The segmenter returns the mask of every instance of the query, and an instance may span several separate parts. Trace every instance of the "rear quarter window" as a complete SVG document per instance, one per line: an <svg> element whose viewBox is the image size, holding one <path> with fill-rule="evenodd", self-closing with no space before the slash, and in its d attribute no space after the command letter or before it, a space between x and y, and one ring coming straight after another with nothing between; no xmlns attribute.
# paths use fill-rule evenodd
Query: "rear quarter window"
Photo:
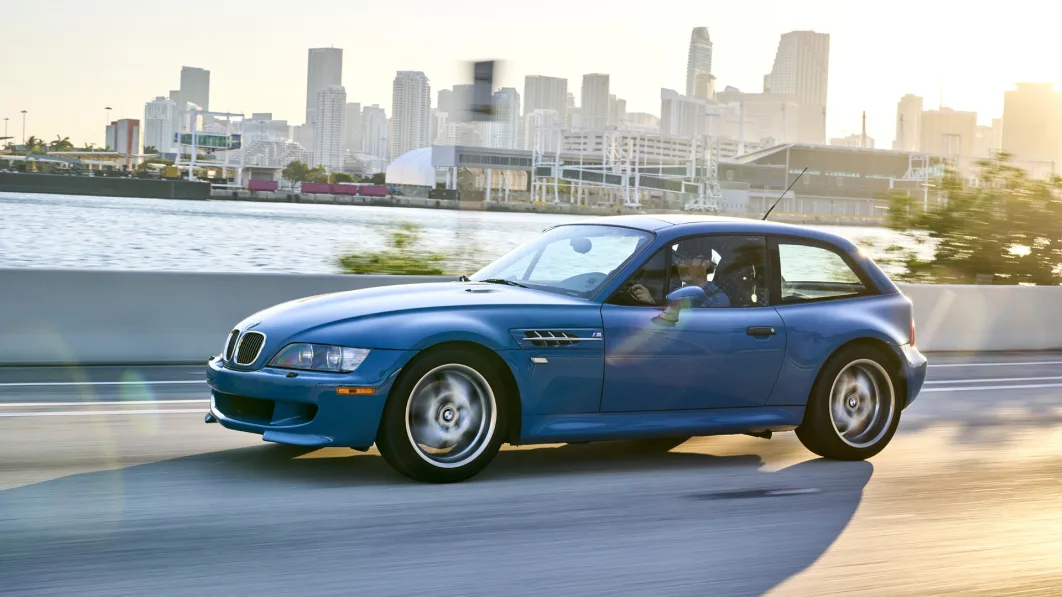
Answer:
<svg viewBox="0 0 1062 597"><path fill-rule="evenodd" d="M868 293L868 288L861 278L838 252L821 246L788 242L781 240L777 243L781 285L781 302L789 303L860 296Z"/></svg>

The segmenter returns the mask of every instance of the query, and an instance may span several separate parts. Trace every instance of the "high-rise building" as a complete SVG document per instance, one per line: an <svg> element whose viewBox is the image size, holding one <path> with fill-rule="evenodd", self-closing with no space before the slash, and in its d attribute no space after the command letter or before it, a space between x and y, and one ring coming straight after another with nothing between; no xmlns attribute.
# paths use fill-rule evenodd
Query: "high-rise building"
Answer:
<svg viewBox="0 0 1062 597"><path fill-rule="evenodd" d="M458 84L453 86L450 97L449 108L447 111L448 117L448 121L453 122L469 123L473 121L472 113L470 109L474 100L475 86L472 84Z"/></svg>
<svg viewBox="0 0 1062 597"><path fill-rule="evenodd" d="M392 160L412 150L430 146L430 84L426 75L419 71L398 71L393 83L392 118L390 141L390 159Z"/></svg>
<svg viewBox="0 0 1062 597"><path fill-rule="evenodd" d="M581 96L582 128L604 129L607 125L609 113L609 74L593 73L584 75L582 81Z"/></svg>
<svg viewBox="0 0 1062 597"><path fill-rule="evenodd" d="M200 68L184 66L181 71L180 84L180 100L192 103L209 112L210 107L209 100L210 78L210 71Z"/></svg>
<svg viewBox="0 0 1062 597"><path fill-rule="evenodd" d="M1004 95L1004 110L1002 122L1002 151L1011 155L1015 165L1032 172L1044 170L1058 172L1062 162L1062 93L1056 91L1051 83L1017 83L1014 90L1007 90Z"/></svg>
<svg viewBox="0 0 1062 597"><path fill-rule="evenodd" d="M440 144L438 141L440 135L445 129L448 119L448 113L444 112L439 109L432 109L431 114L431 125L429 135L429 139L432 145Z"/></svg>
<svg viewBox="0 0 1062 597"><path fill-rule="evenodd" d="M514 149L521 147L520 139L523 127L520 112L521 96L515 88L502 88L493 95L494 108L494 118L492 123L491 132L490 146L495 148Z"/></svg>
<svg viewBox="0 0 1062 597"><path fill-rule="evenodd" d="M701 99L712 99L714 92L714 77L712 73L712 55L713 47L707 27L697 27L692 30L687 62L686 87L686 96Z"/></svg>
<svg viewBox="0 0 1062 597"><path fill-rule="evenodd" d="M387 160L389 151L388 146L389 123L384 109L375 104L363 107L362 114L362 128L363 134L362 151L366 154L376 157L382 160Z"/></svg>
<svg viewBox="0 0 1062 597"><path fill-rule="evenodd" d="M670 89L661 89L661 106L660 133L668 136L692 138L706 134L706 118L707 102L701 99L688 97Z"/></svg>
<svg viewBox="0 0 1062 597"><path fill-rule="evenodd" d="M313 156L314 166L323 166L330 171L341 171L343 164L344 119L346 108L346 92L342 86L334 85L318 93L315 111Z"/></svg>
<svg viewBox="0 0 1062 597"><path fill-rule="evenodd" d="M608 126L618 126L626 121L626 100L621 98L617 98L615 94L609 94L609 109Z"/></svg>
<svg viewBox="0 0 1062 597"><path fill-rule="evenodd" d="M172 153L175 146L174 135L176 131L173 127L177 121L175 118L176 108L175 102L163 96L158 96L152 101L145 103L143 144L145 148L154 147L159 153Z"/></svg>
<svg viewBox="0 0 1062 597"><path fill-rule="evenodd" d="M969 158L973 158L977 126L977 114L973 112L957 111L947 107L942 107L938 110L924 111L921 116L920 137L919 145L920 151L953 160L958 159L965 163Z"/></svg>
<svg viewBox="0 0 1062 597"><path fill-rule="evenodd" d="M541 149L546 152L555 151L560 143L560 134L551 131L551 127L559 127L564 125L563 117L557 110L549 109L537 109L525 115L524 120L523 149L534 150L537 144L541 144Z"/></svg>
<svg viewBox="0 0 1062 597"><path fill-rule="evenodd" d="M140 121L136 119L121 119L116 121L112 121L106 128L106 144L111 150L121 154L132 155L138 155L140 151Z"/></svg>
<svg viewBox="0 0 1062 597"><path fill-rule="evenodd" d="M568 85L567 79L537 75L530 75L525 77L523 100L523 114L528 115L535 111L540 109L556 111L563 119L567 111L569 93L567 89ZM574 95L572 101L574 105Z"/></svg>
<svg viewBox="0 0 1062 597"><path fill-rule="evenodd" d="M725 137L737 140L740 145L744 141L746 150L752 144L768 145L795 142L799 134L801 113L798 104L793 96L781 94L763 93L745 93L730 86L716 95L716 100L726 107L721 134Z"/></svg>
<svg viewBox="0 0 1062 597"><path fill-rule="evenodd" d="M362 120L362 108L360 103L354 102L348 102L345 109L344 124L344 152L358 153L362 152L363 143Z"/></svg>
<svg viewBox="0 0 1062 597"><path fill-rule="evenodd" d="M342 86L342 49L336 48L310 48L308 52L308 62L306 96L306 109L305 124L314 124L318 93L333 86Z"/></svg>
<svg viewBox="0 0 1062 597"><path fill-rule="evenodd" d="M449 115L453 109L453 91L449 89L442 89L438 91L437 109L441 112L445 113Z"/></svg>
<svg viewBox="0 0 1062 597"><path fill-rule="evenodd" d="M825 123L827 100L830 38L829 34L806 31L795 31L782 34L771 73L765 79L765 93L780 94L793 96L799 107L800 128L796 142L825 143Z"/></svg>
<svg viewBox="0 0 1062 597"><path fill-rule="evenodd" d="M905 94L897 104L896 133L893 149L907 151L919 151L919 146L921 134L921 120L923 109L923 97L911 94Z"/></svg>

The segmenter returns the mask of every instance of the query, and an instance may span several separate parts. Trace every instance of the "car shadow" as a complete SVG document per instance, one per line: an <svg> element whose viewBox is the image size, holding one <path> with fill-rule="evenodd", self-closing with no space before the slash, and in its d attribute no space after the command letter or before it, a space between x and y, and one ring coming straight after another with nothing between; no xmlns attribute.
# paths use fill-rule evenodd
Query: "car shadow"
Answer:
<svg viewBox="0 0 1062 597"><path fill-rule="evenodd" d="M139 593L189 594L247 592L263 581L265 593L314 594L313 582L364 587L363 594L693 594L762 595L809 567L834 543L854 516L874 469L870 463L810 460L770 473L759 455L718 456L696 452L646 452L630 441L537 447L504 450L485 472L469 482L452 485L419 484L397 476L377 453L316 452L298 447L267 445L201 454L115 470L79 474L0 492L0 557L9 572L0 572L0 584L17 593L48 577L51 587L85 594L123 592L132 578ZM442 531L450 548L464 553L460 561L423 552L420 542ZM182 571L214 568L255 572L253 582L236 574L196 576ZM418 566L402 572L397 563L418 551ZM341 567L320 564L324 544L329 557L350 561ZM460 584L476 577L476 586Z"/></svg>

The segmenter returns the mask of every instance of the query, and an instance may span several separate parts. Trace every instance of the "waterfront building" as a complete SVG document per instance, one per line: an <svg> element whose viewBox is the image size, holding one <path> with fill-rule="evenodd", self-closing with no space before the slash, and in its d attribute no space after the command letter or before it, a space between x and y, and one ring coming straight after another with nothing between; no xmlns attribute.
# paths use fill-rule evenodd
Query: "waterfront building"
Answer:
<svg viewBox="0 0 1062 597"><path fill-rule="evenodd" d="M144 147L154 147L161 153L173 153L175 146L175 125L178 121L176 117L176 103L164 96L158 96L154 100L145 103L143 143Z"/></svg>
<svg viewBox="0 0 1062 597"><path fill-rule="evenodd" d="M317 95L317 103L315 111L314 131L313 166L322 166L332 172L341 171L343 166L344 119L346 108L346 93L343 87L339 85L334 85L321 91Z"/></svg>
<svg viewBox="0 0 1062 597"><path fill-rule="evenodd" d="M893 149L912 151L920 150L921 126L921 121L923 109L923 97L911 94L906 94L899 101L897 105L896 131Z"/></svg>
<svg viewBox="0 0 1062 597"><path fill-rule="evenodd" d="M426 75L419 71L398 71L393 81L392 116L389 157L393 159L415 149L430 146L430 84Z"/></svg>
<svg viewBox="0 0 1062 597"><path fill-rule="evenodd" d="M342 66L343 50L338 48L310 48L308 52L308 61L306 91L306 113L304 123L310 125L312 130L316 112L319 93L333 86L342 86Z"/></svg>
<svg viewBox="0 0 1062 597"><path fill-rule="evenodd" d="M1012 156L1015 164L1038 176L1049 173L1057 174L1062 166L1062 93L1056 91L1052 83L1016 83L1015 88L1004 93L1004 111L1002 121L1002 150Z"/></svg>
<svg viewBox="0 0 1062 597"><path fill-rule="evenodd" d="M120 154L129 155L138 155L140 152L140 120L136 119L121 119L116 121L112 121L106 128L106 145L113 151Z"/></svg>
<svg viewBox="0 0 1062 597"><path fill-rule="evenodd" d="M182 101L194 104L209 112L210 76L210 71L202 68L183 66L181 71L180 82L180 98L174 100L178 103Z"/></svg>

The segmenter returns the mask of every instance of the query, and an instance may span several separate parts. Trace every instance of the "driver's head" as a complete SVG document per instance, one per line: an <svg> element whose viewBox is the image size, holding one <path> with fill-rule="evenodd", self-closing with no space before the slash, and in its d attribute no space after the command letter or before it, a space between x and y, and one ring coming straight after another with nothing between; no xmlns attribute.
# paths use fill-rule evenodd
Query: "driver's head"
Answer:
<svg viewBox="0 0 1062 597"><path fill-rule="evenodd" d="M714 260L712 255L694 254L696 255L676 255L676 263L678 266L678 271L683 283L688 285L693 284L702 285L706 283L709 276L715 272L717 264Z"/></svg>

